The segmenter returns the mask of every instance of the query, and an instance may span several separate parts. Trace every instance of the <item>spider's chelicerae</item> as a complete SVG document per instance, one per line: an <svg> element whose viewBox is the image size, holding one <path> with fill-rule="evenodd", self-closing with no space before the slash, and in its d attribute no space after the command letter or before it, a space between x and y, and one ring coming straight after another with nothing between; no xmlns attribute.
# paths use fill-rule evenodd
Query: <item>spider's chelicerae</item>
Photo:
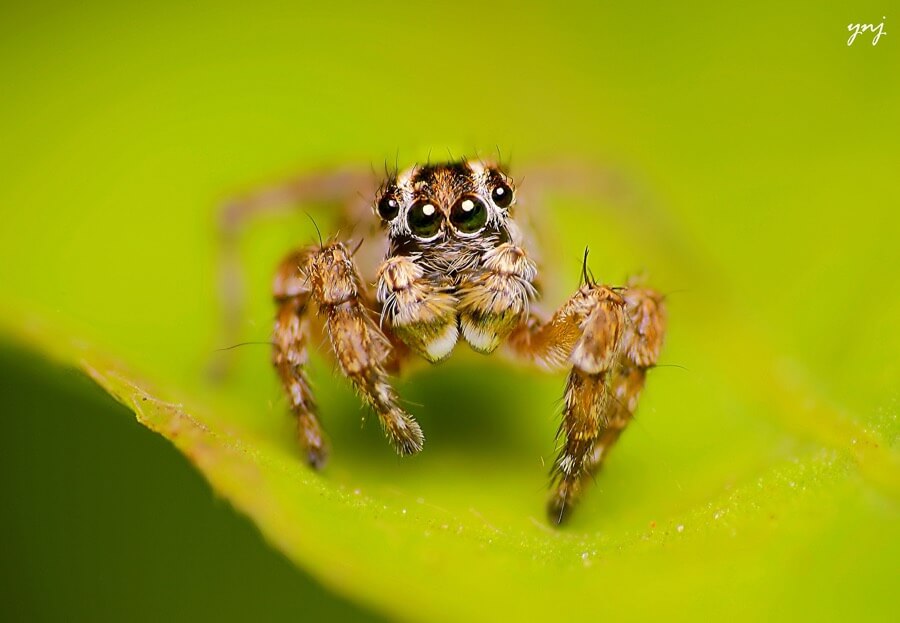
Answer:
<svg viewBox="0 0 900 623"><path fill-rule="evenodd" d="M618 288L596 283L584 269L580 288L553 313L543 317L536 310L538 268L527 250L525 236L513 218L517 205L517 191L510 177L498 166L478 159L414 166L398 174L389 174L379 190L365 201L387 235L377 270L362 279L355 246L336 240L295 250L282 261L273 284L276 312L273 361L297 421L300 442L309 464L318 469L326 461L326 442L305 370L308 344L321 342L312 331L323 324L339 368L380 420L386 436L401 456L421 452L425 438L419 424L402 406L389 377L413 353L434 364L448 357L461 340L479 353L490 354L505 342L504 351L549 371L567 370L559 455L555 462L548 511L551 522L561 523L632 417L649 368L656 364L664 334L665 318L661 294L636 284ZM234 232L244 216L290 204L336 200L359 216L357 191L367 180L352 172L338 172L327 175L306 177L230 204L223 215L226 232Z"/></svg>

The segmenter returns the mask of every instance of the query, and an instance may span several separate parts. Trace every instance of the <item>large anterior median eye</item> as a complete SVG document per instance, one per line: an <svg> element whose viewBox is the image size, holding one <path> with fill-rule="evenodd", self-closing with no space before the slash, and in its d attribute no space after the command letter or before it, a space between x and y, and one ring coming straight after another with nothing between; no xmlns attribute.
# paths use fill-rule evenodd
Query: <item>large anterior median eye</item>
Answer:
<svg viewBox="0 0 900 623"><path fill-rule="evenodd" d="M474 233L483 228L487 220L487 209L485 205L479 198L470 195L466 195L457 200L451 209L450 220L454 227L459 231L463 233Z"/></svg>
<svg viewBox="0 0 900 623"><path fill-rule="evenodd" d="M427 200L419 200L413 204L407 215L407 222L412 233L417 236L424 238L430 238L439 232L441 223L441 214L433 203Z"/></svg>

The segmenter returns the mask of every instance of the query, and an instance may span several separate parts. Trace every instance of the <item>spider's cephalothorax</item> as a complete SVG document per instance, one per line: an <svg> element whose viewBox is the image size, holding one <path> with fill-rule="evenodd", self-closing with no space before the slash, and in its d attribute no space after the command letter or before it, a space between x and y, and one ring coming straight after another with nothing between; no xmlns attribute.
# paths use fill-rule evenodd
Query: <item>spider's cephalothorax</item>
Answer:
<svg viewBox="0 0 900 623"><path fill-rule="evenodd" d="M339 241L307 247L289 254L278 269L273 290L278 308L275 325L273 360L297 419L300 442L311 466L322 466L327 448L305 371L313 318L322 320L339 367L378 416L386 434L401 455L421 451L425 437L415 419L402 408L388 376L413 352L434 363L448 357L461 338L480 353L491 353L506 339L509 353L551 371L568 369L559 455L554 465L554 489L548 507L551 520L560 523L631 419L648 370L656 363L663 340L665 318L662 297L654 291L634 284L619 289L597 284L585 269L580 288L551 315L542 318L529 304L539 296L534 283L538 269L525 250L525 240L511 217L518 195L510 178L499 167L477 160L414 167L386 179L370 204L388 237L387 256L363 281L352 249ZM301 179L230 205L224 223L229 233L242 216L286 202L341 200L351 213L361 177L345 172ZM374 283L374 297L365 284Z"/></svg>
<svg viewBox="0 0 900 623"><path fill-rule="evenodd" d="M460 334L476 352L490 353L522 320L534 291L535 266L518 245L521 241L508 212L514 201L514 191L508 178L496 168L485 166L479 162L461 162L452 164L414 167L386 183L376 203L376 211L387 226L390 240L389 257L378 273L377 296L384 316L399 338L428 361L437 362L450 354Z"/></svg>

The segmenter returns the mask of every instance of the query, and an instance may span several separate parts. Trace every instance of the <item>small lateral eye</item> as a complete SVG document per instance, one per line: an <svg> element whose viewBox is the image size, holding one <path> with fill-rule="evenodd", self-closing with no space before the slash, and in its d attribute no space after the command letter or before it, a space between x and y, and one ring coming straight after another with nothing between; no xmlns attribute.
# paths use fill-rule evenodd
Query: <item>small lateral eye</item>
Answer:
<svg viewBox="0 0 900 623"><path fill-rule="evenodd" d="M422 238L430 238L437 234L440 229L442 217L441 213L431 201L427 200L419 200L413 204L407 215L407 222L412 233Z"/></svg>
<svg viewBox="0 0 900 623"><path fill-rule="evenodd" d="M492 200L498 207L505 208L511 204L513 199L513 192L510 186L504 183L501 183L492 190L491 195Z"/></svg>
<svg viewBox="0 0 900 623"><path fill-rule="evenodd" d="M393 196L387 194L379 199L377 206L378 213L381 218L387 221L394 219L399 212L400 204Z"/></svg>
<svg viewBox="0 0 900 623"><path fill-rule="evenodd" d="M450 213L450 221L457 230L463 233L473 233L478 231L483 228L487 220L487 209L484 203L477 197L470 195L466 195L459 198L453 206Z"/></svg>

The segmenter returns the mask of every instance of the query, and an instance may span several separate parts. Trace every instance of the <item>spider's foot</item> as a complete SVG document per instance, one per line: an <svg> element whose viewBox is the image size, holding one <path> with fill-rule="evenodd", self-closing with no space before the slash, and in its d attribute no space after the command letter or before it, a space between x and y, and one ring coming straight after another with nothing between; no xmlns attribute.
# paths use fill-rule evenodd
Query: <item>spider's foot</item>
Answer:
<svg viewBox="0 0 900 623"><path fill-rule="evenodd" d="M424 443L424 435L419 425L412 416L401 412L382 419L388 437L398 454L404 456L416 454L422 450Z"/></svg>
<svg viewBox="0 0 900 623"><path fill-rule="evenodd" d="M323 446L324 447L307 448L305 449L307 462L310 467L316 470L320 470L324 468L328 458L328 452L327 448Z"/></svg>
<svg viewBox="0 0 900 623"><path fill-rule="evenodd" d="M311 417L306 417L300 416L297 421L298 423L298 440L302 450L305 454L308 465L314 469L319 470L325 466L329 454L327 441L321 428L317 420Z"/></svg>
<svg viewBox="0 0 900 623"><path fill-rule="evenodd" d="M581 487L579 481L561 480L556 487L547 504L547 512L548 520L554 525L559 526L566 522L570 516L578 499Z"/></svg>

